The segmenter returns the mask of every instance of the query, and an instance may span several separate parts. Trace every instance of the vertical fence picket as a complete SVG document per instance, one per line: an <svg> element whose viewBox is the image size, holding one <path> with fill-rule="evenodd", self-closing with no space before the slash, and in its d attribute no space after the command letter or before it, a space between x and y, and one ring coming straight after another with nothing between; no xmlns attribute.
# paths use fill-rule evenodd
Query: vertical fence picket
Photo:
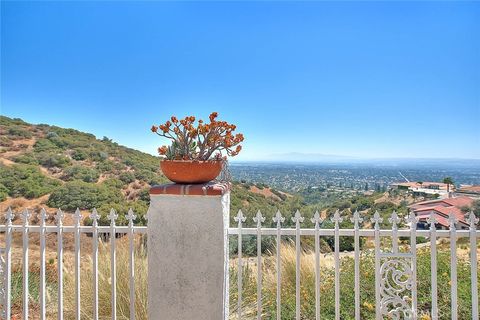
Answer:
<svg viewBox="0 0 480 320"><path fill-rule="evenodd" d="M416 237L417 237L416 233L417 229L417 219L415 213L411 212L406 220L410 223L410 247L412 258L411 264L412 278L412 287L411 291L412 295L412 310L414 319L416 319L418 314L417 305L417 248L416 246L417 242Z"/></svg>
<svg viewBox="0 0 480 320"><path fill-rule="evenodd" d="M359 242L360 244L359 233L359 224L364 221L356 210L352 219L351 220L354 224L354 258L355 264L354 268L355 280L354 288L355 302L355 319L360 320L360 247Z"/></svg>
<svg viewBox="0 0 480 320"><path fill-rule="evenodd" d="M438 306L437 301L438 297L437 280L437 248L436 243L437 239L436 232L436 226L437 220L434 213L431 213L427 221L430 225L430 242L431 250L430 248L431 254L431 297L432 301L431 310L431 320L438 320Z"/></svg>
<svg viewBox="0 0 480 320"><path fill-rule="evenodd" d="M336 223L335 224L334 235L334 249L335 271L335 319L340 320L340 269L339 246L339 225L344 219L340 216L340 212L341 211L337 210L332 218L332 222Z"/></svg>
<svg viewBox="0 0 480 320"><path fill-rule="evenodd" d="M259 209L256 215L253 219L256 224L257 228L257 320L261 320L262 316L262 260L261 229L262 224L265 220Z"/></svg>
<svg viewBox="0 0 480 320"><path fill-rule="evenodd" d="M57 270L58 280L57 278L58 284L58 289L57 319L59 320L63 320L63 219L64 215L62 211L58 208L55 218L57 222Z"/></svg>
<svg viewBox="0 0 480 320"><path fill-rule="evenodd" d="M40 300L40 319L45 320L46 318L46 263L45 259L46 249L46 229L45 231L47 214L43 207L40 214L40 286L39 290Z"/></svg>
<svg viewBox="0 0 480 320"><path fill-rule="evenodd" d="M300 229L300 225L304 220L299 211L297 210L294 217L293 216L291 221L295 223L295 236L296 258L296 320L300 320L300 316L301 316L300 312L301 308L300 293L301 266L301 256Z"/></svg>
<svg viewBox="0 0 480 320"><path fill-rule="evenodd" d="M107 217L110 221L110 247L111 269L111 309L112 307L111 315L111 319L116 320L117 316L116 299L117 295L116 280L116 226L115 222L118 217L114 209L111 209L109 214Z"/></svg>
<svg viewBox="0 0 480 320"><path fill-rule="evenodd" d="M395 210L394 210L391 215L391 216L388 220L392 225L392 251L394 253L398 253L398 224L400 221L400 220Z"/></svg>
<svg viewBox="0 0 480 320"><path fill-rule="evenodd" d="M131 208L130 208L127 215L128 225L129 252L129 263L130 293L130 320L135 320L135 270L134 249L135 249L134 244L134 222L133 222L136 218L136 216Z"/></svg>
<svg viewBox="0 0 480 320"><path fill-rule="evenodd" d="M23 290L22 295L23 319L28 320L29 316L29 222L30 214L28 209L24 209L21 215L23 222L22 235L23 255L22 264L23 262L22 269L22 288Z"/></svg>
<svg viewBox="0 0 480 320"><path fill-rule="evenodd" d="M242 226L246 219L243 214L243 213L240 209L237 216L233 218L238 224L238 231L239 229L238 238L238 266L237 275L238 273L237 281L238 297L237 301L237 305L238 319L242 319L242 301L243 279L243 272L242 249Z"/></svg>
<svg viewBox="0 0 480 320"><path fill-rule="evenodd" d="M82 217L80 210L77 208L74 215L74 235L75 257L75 262L74 260L75 266L75 320L81 320L81 300L80 295L81 291L80 276L81 271L80 268L80 224Z"/></svg>
<svg viewBox="0 0 480 320"><path fill-rule="evenodd" d="M317 210L311 220L315 225L315 319L320 320L320 259L319 261L320 255L320 246L319 241L320 239L319 234L320 224L323 222L318 211Z"/></svg>
<svg viewBox="0 0 480 320"><path fill-rule="evenodd" d="M450 233L450 254L451 276L451 320L457 320L458 316L458 309L457 288L457 264L456 245L457 239L456 230L456 226L457 220L454 214L450 213L449 217Z"/></svg>
<svg viewBox="0 0 480 320"><path fill-rule="evenodd" d="M380 216L379 212L377 210L371 220L374 224L375 233L375 320L382 320L381 310L381 306L380 301L381 301L380 286L380 280L381 282L380 275L380 223L384 220Z"/></svg>
<svg viewBox="0 0 480 320"><path fill-rule="evenodd" d="M281 215L280 211L277 211L275 217L273 217L273 220L276 224L276 270L277 276L276 297L276 319L281 320L281 247L281 224L286 220Z"/></svg>
<svg viewBox="0 0 480 320"><path fill-rule="evenodd" d="M11 257L12 235L12 221L14 218L14 214L9 206L5 217L6 221L5 242L5 264L4 289L5 291L4 312L5 319L11 319Z"/></svg>
<svg viewBox="0 0 480 320"><path fill-rule="evenodd" d="M472 319L479 319L479 312L478 289L477 266L478 262L477 257L476 232L477 228L475 227L479 220L475 215L473 211L469 215L469 219L468 221L470 225L470 243L471 277L471 281L472 303Z"/></svg>
<svg viewBox="0 0 480 320"><path fill-rule="evenodd" d="M92 254L93 290L93 319L98 320L99 314L99 308L98 289L99 291L98 282L98 220L100 217L95 207L89 217L92 221L92 242L93 240L92 246L93 246L92 250Z"/></svg>

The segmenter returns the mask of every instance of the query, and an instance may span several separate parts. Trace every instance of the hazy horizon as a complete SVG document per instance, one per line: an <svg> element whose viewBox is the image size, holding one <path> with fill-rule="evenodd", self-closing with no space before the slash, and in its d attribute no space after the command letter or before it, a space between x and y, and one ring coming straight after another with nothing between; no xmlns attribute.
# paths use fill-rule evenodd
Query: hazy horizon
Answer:
<svg viewBox="0 0 480 320"><path fill-rule="evenodd" d="M254 158L230 158L229 161L236 163L256 163L268 162L277 163L296 163L319 164L326 163L333 164L337 163L340 164L361 162L390 161L412 161L423 160L436 162L441 161L479 161L480 166L480 158L438 157L373 157L349 155L345 155L318 153L305 153L293 151L283 153L263 154L258 155ZM8 116L11 118L19 118L28 123L36 125L41 124L53 125L69 129L73 129L87 133L90 133L95 135L97 139L101 139L105 136L95 134L91 132L82 131L77 128L63 126L58 124L46 123L36 123L28 121L24 118L13 116ZM112 140L115 142L126 147L134 149L157 156L157 152L151 152L139 149L134 145L126 145L118 141ZM292 159L292 157L303 157L301 158L296 158Z"/></svg>

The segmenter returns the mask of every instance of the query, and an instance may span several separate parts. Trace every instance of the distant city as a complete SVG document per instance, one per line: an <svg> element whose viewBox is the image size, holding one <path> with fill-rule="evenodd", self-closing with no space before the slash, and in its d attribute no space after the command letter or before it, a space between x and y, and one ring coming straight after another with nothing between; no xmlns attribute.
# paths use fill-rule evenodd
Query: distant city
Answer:
<svg viewBox="0 0 480 320"><path fill-rule="evenodd" d="M230 170L234 180L253 183L262 183L287 192L295 192L309 188L317 188L326 189L333 188L382 191L387 189L393 182L418 181L427 181L440 182L446 177L451 177L456 185L480 185L480 165L478 161L428 161L424 160L413 162L393 162L383 163L379 162L365 163L304 163L292 162L288 163L272 162L234 162L230 164Z"/></svg>

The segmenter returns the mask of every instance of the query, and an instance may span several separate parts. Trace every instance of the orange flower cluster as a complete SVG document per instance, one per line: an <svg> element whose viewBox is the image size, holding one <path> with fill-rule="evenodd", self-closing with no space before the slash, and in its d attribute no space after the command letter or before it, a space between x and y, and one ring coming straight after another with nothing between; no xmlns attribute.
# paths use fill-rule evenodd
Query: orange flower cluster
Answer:
<svg viewBox="0 0 480 320"><path fill-rule="evenodd" d="M240 144L245 139L241 133L235 134L236 126L225 121L218 121L218 112L212 112L209 117L210 123L205 123L200 118L195 126L195 116L189 116L179 120L174 116L168 121L158 126L152 125L151 131L161 136L172 140L172 146L163 146L158 149L159 154L169 159L196 160L202 161L209 160L216 151L214 159L218 160L222 159L222 150L229 156L236 156L240 152L242 148Z"/></svg>

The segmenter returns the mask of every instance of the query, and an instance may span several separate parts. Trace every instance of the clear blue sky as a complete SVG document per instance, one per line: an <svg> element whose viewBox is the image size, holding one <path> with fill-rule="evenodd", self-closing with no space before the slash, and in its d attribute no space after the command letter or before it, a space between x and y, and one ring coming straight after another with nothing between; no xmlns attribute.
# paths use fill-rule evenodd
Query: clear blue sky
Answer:
<svg viewBox="0 0 480 320"><path fill-rule="evenodd" d="M236 124L246 137L242 159L255 159L271 154L290 152L320 153L366 157L449 157L480 158L480 3L456 2L209 2L1 2L1 114L21 118L29 122L55 124L109 137L122 144L154 154L161 141L149 131L150 125L166 120L171 114L206 116L212 111L218 111L223 119Z"/></svg>

